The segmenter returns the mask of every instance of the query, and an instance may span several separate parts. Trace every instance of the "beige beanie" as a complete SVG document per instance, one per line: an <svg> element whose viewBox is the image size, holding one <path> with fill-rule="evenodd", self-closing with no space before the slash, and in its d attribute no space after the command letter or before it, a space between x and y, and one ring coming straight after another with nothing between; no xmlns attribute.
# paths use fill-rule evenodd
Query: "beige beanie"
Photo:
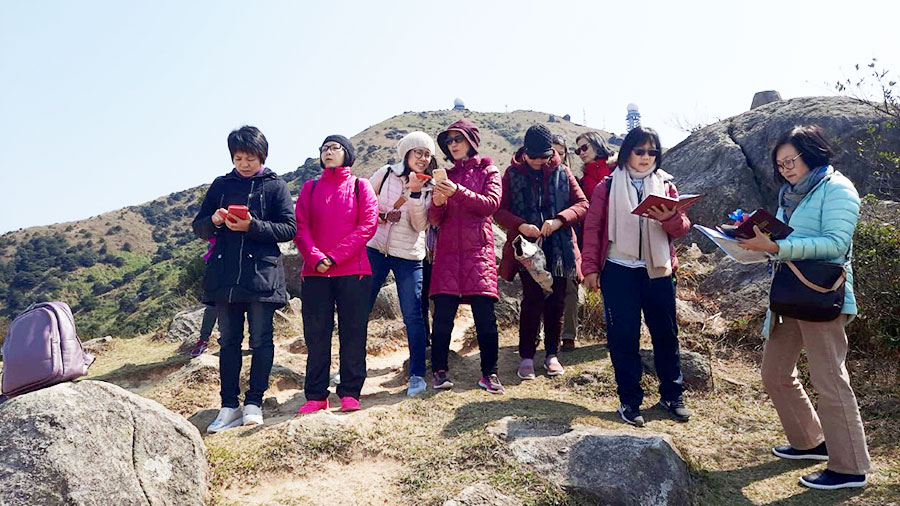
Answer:
<svg viewBox="0 0 900 506"><path fill-rule="evenodd" d="M433 139L427 134L421 131L415 131L406 135L398 142L397 149L401 162L406 159L406 156L409 151L414 149L421 148L428 149L432 156L435 154L435 145Z"/></svg>

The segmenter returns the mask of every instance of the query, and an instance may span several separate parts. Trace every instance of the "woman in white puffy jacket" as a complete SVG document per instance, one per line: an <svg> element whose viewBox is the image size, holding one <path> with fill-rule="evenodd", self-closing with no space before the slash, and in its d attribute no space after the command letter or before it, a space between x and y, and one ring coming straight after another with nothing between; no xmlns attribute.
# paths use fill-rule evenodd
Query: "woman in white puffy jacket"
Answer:
<svg viewBox="0 0 900 506"><path fill-rule="evenodd" d="M370 312L389 271L394 273L401 310L408 337L410 356L408 395L415 396L425 390L425 364L426 332L422 309L423 260L426 253L427 204L430 200L432 184L429 180L433 166L434 142L429 135L419 130L408 134L399 141L397 148L401 161L392 165L386 165L374 173L370 181L377 194L379 209L378 227L375 236L367 243L367 250L373 273Z"/></svg>

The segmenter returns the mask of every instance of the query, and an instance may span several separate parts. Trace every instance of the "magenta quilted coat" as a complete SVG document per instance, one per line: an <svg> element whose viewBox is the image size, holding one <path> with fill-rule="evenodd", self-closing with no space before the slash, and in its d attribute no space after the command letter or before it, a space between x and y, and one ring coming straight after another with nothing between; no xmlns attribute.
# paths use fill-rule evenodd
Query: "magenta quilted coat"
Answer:
<svg viewBox="0 0 900 506"><path fill-rule="evenodd" d="M433 271L429 296L440 295L472 296L477 295L498 298L496 258L492 226L493 220L492 216L499 207L501 196L501 174L488 157L475 156L463 161L456 161L453 168L448 169L449 179L458 184L458 191L442 206L429 206L429 222L439 228L433 265Z"/></svg>

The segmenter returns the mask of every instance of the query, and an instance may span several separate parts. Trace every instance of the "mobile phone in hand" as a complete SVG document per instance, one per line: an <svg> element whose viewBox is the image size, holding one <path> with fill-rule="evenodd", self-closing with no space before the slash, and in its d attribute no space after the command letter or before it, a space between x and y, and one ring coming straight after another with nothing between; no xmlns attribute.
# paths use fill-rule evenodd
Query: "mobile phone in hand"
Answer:
<svg viewBox="0 0 900 506"><path fill-rule="evenodd" d="M435 184L439 183L448 179L447 173L446 169L439 168L433 170L433 177Z"/></svg>
<svg viewBox="0 0 900 506"><path fill-rule="evenodd" d="M240 219L245 220L249 218L249 210L247 206L243 205L229 205L227 209L230 214Z"/></svg>

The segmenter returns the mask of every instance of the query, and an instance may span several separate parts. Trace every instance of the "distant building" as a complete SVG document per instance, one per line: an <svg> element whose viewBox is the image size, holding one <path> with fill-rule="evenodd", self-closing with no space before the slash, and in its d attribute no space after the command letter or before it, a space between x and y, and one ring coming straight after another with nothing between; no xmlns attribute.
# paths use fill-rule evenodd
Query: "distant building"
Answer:
<svg viewBox="0 0 900 506"><path fill-rule="evenodd" d="M571 121L571 116L569 114L565 114L562 119L566 121Z"/></svg>
<svg viewBox="0 0 900 506"><path fill-rule="evenodd" d="M627 105L626 126L626 132L629 132L636 127L641 126L641 119L638 106L632 102Z"/></svg>
<svg viewBox="0 0 900 506"><path fill-rule="evenodd" d="M453 109L456 110L465 110L467 109L464 102L461 98L457 98L454 100L454 104Z"/></svg>

